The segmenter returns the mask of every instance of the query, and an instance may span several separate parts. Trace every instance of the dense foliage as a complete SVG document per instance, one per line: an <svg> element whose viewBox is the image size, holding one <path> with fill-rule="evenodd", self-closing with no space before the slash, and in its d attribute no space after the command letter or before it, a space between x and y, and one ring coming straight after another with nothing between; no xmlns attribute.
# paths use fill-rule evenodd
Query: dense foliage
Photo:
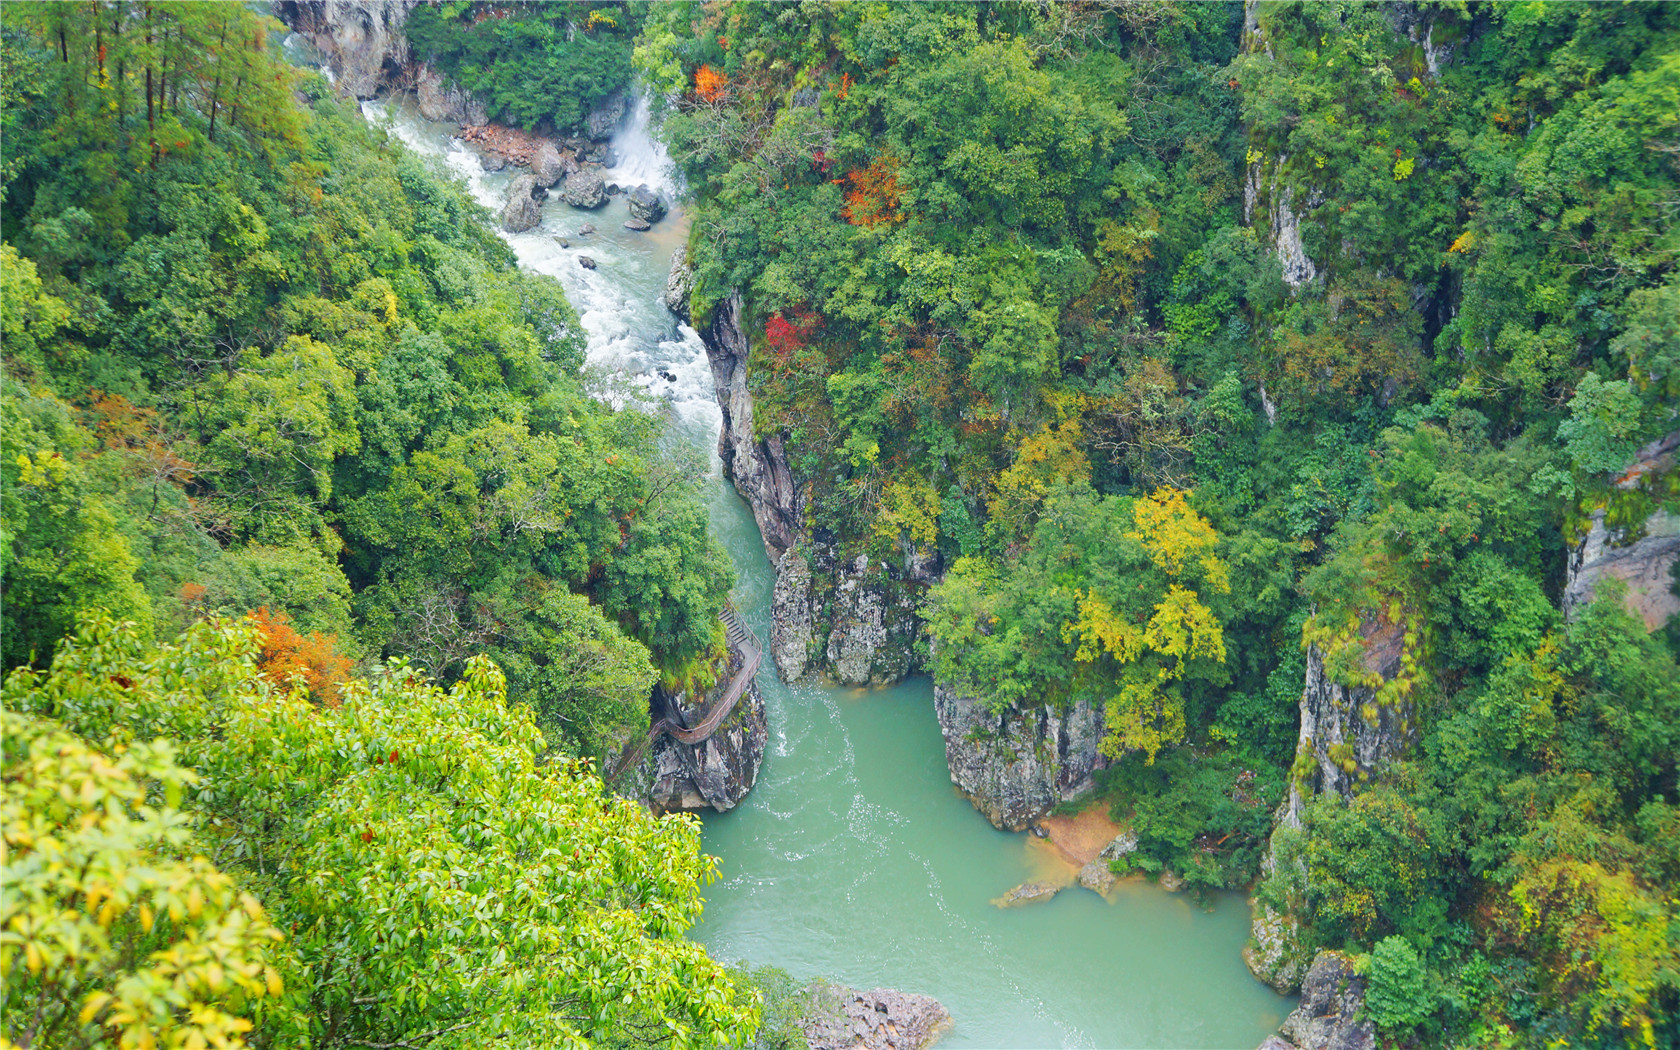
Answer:
<svg viewBox="0 0 1680 1050"><path fill-rule="evenodd" d="M5 446L4 662L44 665L80 610L100 606L165 636L206 613L259 611L298 640L270 662L314 677L322 699L352 660L399 653L450 679L473 653L489 653L505 671L513 699L535 705L550 737L571 752L598 756L615 736L646 723L646 692L657 674L674 682L705 676L722 642L715 614L731 581L727 561L707 533L690 463L660 440L663 421L645 410L613 411L587 393L579 322L555 281L519 272L478 205L325 93L324 82L286 67L268 45L274 25L236 5L7 5L5 36L8 163L4 199Z"/></svg>
<svg viewBox="0 0 1680 1050"><path fill-rule="evenodd" d="M747 305L757 429L784 432L815 536L878 564L938 556L945 578L925 598L935 673L998 708L1093 702L1107 709L1108 801L1139 830L1138 868L1172 867L1202 886L1242 886L1257 877L1273 806L1304 770L1293 758L1307 642L1337 681L1368 688L1420 742L1351 799L1316 799L1260 897L1289 907L1305 943L1371 952L1372 1013L1387 1035L1421 1045L1656 1044L1680 1038L1680 955L1671 836L1680 793L1672 743L1680 627L1642 624L1611 594L1564 622L1565 555L1598 513L1628 543L1657 510L1680 511L1680 474L1659 454L1630 472L1639 450L1676 429L1680 301L1680 8L1672 5L1258 3L775 5L667 4L649 13L636 61L671 100L664 131L697 199L695 321L736 290ZM1363 666L1368 638L1398 638L1398 670L1386 680ZM1182 506L1153 545L1139 508Z"/></svg>
<svg viewBox="0 0 1680 1050"><path fill-rule="evenodd" d="M560 132L582 130L587 114L614 94L629 89L632 45L639 20L628 4L587 0L500 3L450 2L418 5L409 15L404 28L413 54L483 100L492 121L533 129L541 125Z"/></svg>
<svg viewBox="0 0 1680 1050"><path fill-rule="evenodd" d="M584 1046L649 1016L672 1046L715 1045L756 1024L757 1007L684 932L695 920L716 861L699 853L699 824L689 817L653 818L637 803L610 795L585 762L541 762L546 746L528 708L507 706L503 676L481 656L448 691L400 662L346 684L338 707L316 706L302 687L276 687L255 665L260 636L252 621L200 621L173 644L146 644L133 626L95 617L61 646L49 672L20 668L5 679L5 905L0 960L6 979L6 1039L18 1046L236 1045L342 1047ZM147 803L150 785L167 791L165 806Z"/></svg>

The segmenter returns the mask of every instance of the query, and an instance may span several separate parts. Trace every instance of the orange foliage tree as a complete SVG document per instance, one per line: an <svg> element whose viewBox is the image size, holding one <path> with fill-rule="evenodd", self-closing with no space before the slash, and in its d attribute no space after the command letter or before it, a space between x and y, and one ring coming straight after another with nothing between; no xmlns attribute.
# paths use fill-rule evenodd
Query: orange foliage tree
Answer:
<svg viewBox="0 0 1680 1050"><path fill-rule="evenodd" d="M848 186L845 196L846 204L842 211L844 218L853 225L871 226L898 221L901 192L896 176L899 164L898 159L889 153L880 155L866 168L852 170L840 181Z"/></svg>
<svg viewBox="0 0 1680 1050"><path fill-rule="evenodd" d="M708 103L718 102L728 83L728 76L722 72L714 69L708 65L702 65L695 73L695 89L698 96Z"/></svg>
<svg viewBox="0 0 1680 1050"><path fill-rule="evenodd" d="M336 651L337 635L312 632L305 638L290 625L289 615L282 611L272 613L264 606L249 614L262 634L262 648L258 658L258 670L276 683L285 684L300 676L313 699L333 708L339 704L341 688L350 676L352 665L349 659Z"/></svg>

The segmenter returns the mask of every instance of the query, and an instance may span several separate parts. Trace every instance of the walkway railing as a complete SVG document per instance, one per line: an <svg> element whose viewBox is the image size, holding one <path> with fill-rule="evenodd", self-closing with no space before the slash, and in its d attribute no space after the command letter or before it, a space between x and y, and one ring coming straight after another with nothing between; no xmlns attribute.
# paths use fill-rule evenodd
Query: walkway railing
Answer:
<svg viewBox="0 0 1680 1050"><path fill-rule="evenodd" d="M605 779L610 783L615 780L639 760L644 750L664 732L680 742L691 745L706 741L730 714L753 680L761 664L762 650L756 635L741 620L732 603L727 603L720 614L731 649L741 652L742 664L706 715L694 727L683 727L668 713L654 721L647 734L628 743Z"/></svg>

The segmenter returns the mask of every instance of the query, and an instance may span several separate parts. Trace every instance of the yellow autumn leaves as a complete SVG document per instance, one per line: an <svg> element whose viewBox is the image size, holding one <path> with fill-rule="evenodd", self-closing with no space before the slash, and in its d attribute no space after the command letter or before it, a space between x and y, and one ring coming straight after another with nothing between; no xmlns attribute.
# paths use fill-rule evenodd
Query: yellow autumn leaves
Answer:
<svg viewBox="0 0 1680 1050"><path fill-rule="evenodd" d="M1108 732L1101 745L1104 753L1117 758L1127 750L1143 750L1151 764L1160 748L1182 740L1185 730L1183 699L1173 684L1184 678L1188 662L1205 658L1223 664L1226 653L1221 623L1187 583L1199 581L1208 592L1230 593L1228 567L1214 552L1219 538L1209 523L1188 506L1185 492L1168 486L1133 504L1134 527L1124 537L1141 545L1153 564L1172 580L1146 623L1139 625L1089 588L1079 600L1077 620L1063 624L1063 642L1079 642L1075 659L1088 666L1107 656L1120 666L1120 689L1106 704L1105 720ZM1148 670L1139 662L1154 653Z"/></svg>

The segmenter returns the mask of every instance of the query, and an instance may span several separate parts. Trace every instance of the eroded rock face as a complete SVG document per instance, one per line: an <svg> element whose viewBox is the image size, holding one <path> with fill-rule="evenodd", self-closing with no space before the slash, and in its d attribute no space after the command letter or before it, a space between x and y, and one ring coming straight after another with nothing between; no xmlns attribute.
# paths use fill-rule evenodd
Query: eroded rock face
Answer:
<svg viewBox="0 0 1680 1050"><path fill-rule="evenodd" d="M923 628L915 612L925 588L938 579L939 565L935 555L902 551L894 564L840 558L832 537L806 535L804 525L805 489L792 474L781 432L756 437L747 373L750 342L741 324L742 304L737 293L716 304L702 334L714 376L716 398L722 412L719 453L724 473L751 507L770 561L777 567L770 651L784 680L791 681L819 672L847 684L887 684L900 680L917 665L916 644Z"/></svg>
<svg viewBox="0 0 1680 1050"><path fill-rule="evenodd" d="M747 687L730 715L707 740L690 746L664 734L650 748L644 766L647 783L645 800L655 812L690 811L709 808L723 813L737 806L753 786L762 763L768 737L766 711L762 695L755 682ZM682 698L672 698L676 706L682 706ZM725 681L714 693L727 686Z"/></svg>
<svg viewBox="0 0 1680 1050"><path fill-rule="evenodd" d="M948 764L953 782L995 826L1007 830L1022 830L1063 801L1092 788L1094 771L1108 764L1097 748L1103 730L1101 713L1082 701L1061 712L1043 708L1024 712L1013 708L995 716L976 700L960 696L942 684L934 684L935 709L945 741Z"/></svg>
<svg viewBox="0 0 1680 1050"><path fill-rule="evenodd" d="M398 86L409 66L409 50L404 29L407 15L420 0L285 0L275 5L276 16L297 31L308 36L327 59L337 85L359 99L373 98L382 87Z"/></svg>
<svg viewBox="0 0 1680 1050"><path fill-rule="evenodd" d="M415 73L414 81L416 100L422 116L429 120L453 122L458 124L481 126L488 123L488 114L485 104L470 93L423 64Z"/></svg>
<svg viewBox="0 0 1680 1050"><path fill-rule="evenodd" d="M1275 816L1273 837L1262 863L1262 873L1269 876L1278 868L1277 829L1300 829L1302 808L1309 797L1330 791L1347 799L1360 785L1402 754L1416 738L1415 714L1409 701L1379 705L1371 688L1342 686L1327 675L1322 652L1314 645L1308 649L1304 686L1299 706L1300 725L1297 754L1311 757L1308 775L1293 781ZM1308 970L1297 919L1257 900L1253 905L1252 941L1242 954L1253 975L1284 995L1293 992ZM1404 625L1372 623L1361 630L1365 669L1389 681L1400 671L1403 653Z"/></svg>
<svg viewBox="0 0 1680 1050"><path fill-rule="evenodd" d="M779 433L758 441L754 436L753 403L746 384L750 343L741 325L742 303L738 293L715 305L711 321L702 334L713 373L716 397L723 416L718 448L724 474L751 506L772 565L779 563L784 553L793 547L800 531L803 501L793 479Z"/></svg>
<svg viewBox="0 0 1680 1050"><path fill-rule="evenodd" d="M812 1013L814 1018L801 1023L811 1050L921 1050L934 1044L951 1026L950 1014L938 1001L928 996L909 994L887 989L860 991L834 986L818 986L811 993L819 1001Z"/></svg>
<svg viewBox="0 0 1680 1050"><path fill-rule="evenodd" d="M594 141L604 141L611 138L622 122L626 113L626 99L622 93L615 93L589 113L585 121L587 136Z"/></svg>
<svg viewBox="0 0 1680 1050"><path fill-rule="evenodd" d="M626 201L629 212L634 217L650 223L657 222L665 216L667 209L664 202L658 194L645 186L639 186L627 193Z"/></svg>
<svg viewBox="0 0 1680 1050"><path fill-rule="evenodd" d="M602 177L598 170L584 169L567 176L559 191L560 198L567 204L577 208L590 209L598 208L605 204L608 198Z"/></svg>
<svg viewBox="0 0 1680 1050"><path fill-rule="evenodd" d="M1371 1022L1363 1019L1366 979L1355 972L1352 958L1339 951L1318 952L1302 984L1300 1004L1281 1024L1282 1046L1306 1050L1374 1050L1375 1030ZM1266 1045L1276 1048L1279 1042L1272 1042Z"/></svg>
<svg viewBox="0 0 1680 1050"><path fill-rule="evenodd" d="M1657 630L1680 611L1680 597L1674 593L1676 564L1680 564L1680 518L1658 509L1648 517L1635 537L1622 530L1607 527L1603 510L1595 512L1588 533L1569 554L1567 583L1561 600L1566 617L1573 618L1595 595L1601 581L1612 576L1626 585L1625 606L1644 621L1647 630ZM1643 448L1618 485L1630 490L1648 476L1674 470L1680 446L1680 431L1676 431Z"/></svg>
<svg viewBox="0 0 1680 1050"><path fill-rule="evenodd" d="M1078 878L1080 885L1099 893L1105 893L1115 884L1116 878L1110 870L1107 861L1100 859L1087 864L1079 871Z"/></svg>
<svg viewBox="0 0 1680 1050"><path fill-rule="evenodd" d="M686 322L690 317L690 298L693 281L693 272L687 262L686 246L679 246L674 250L662 300L666 307Z"/></svg>
<svg viewBox="0 0 1680 1050"><path fill-rule="evenodd" d="M547 192L532 175L522 175L513 179L508 188L508 197L501 218L503 228L510 232L521 232L535 228L542 220L540 201L547 196Z"/></svg>

